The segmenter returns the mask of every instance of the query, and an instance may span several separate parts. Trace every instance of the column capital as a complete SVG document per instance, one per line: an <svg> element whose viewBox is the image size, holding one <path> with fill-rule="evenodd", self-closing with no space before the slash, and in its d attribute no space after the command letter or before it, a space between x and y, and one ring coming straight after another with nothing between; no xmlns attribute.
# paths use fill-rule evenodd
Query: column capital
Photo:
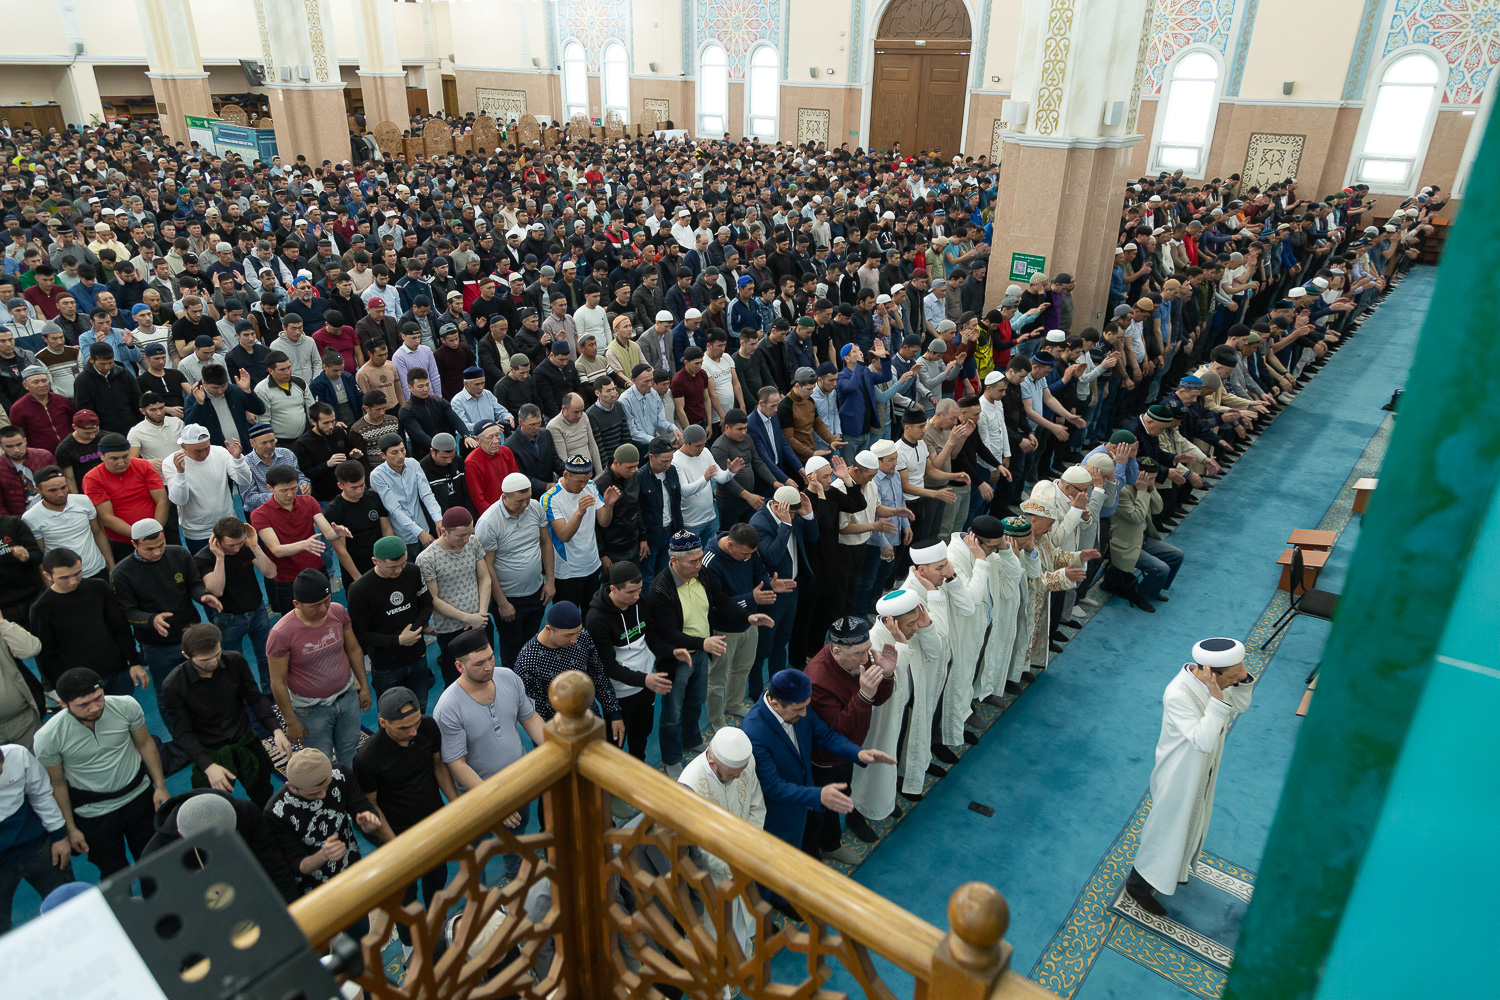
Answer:
<svg viewBox="0 0 1500 1000"><path fill-rule="evenodd" d="M145 74L149 79L178 80L208 79L210 75L208 72L159 72L149 71Z"/></svg>
<svg viewBox="0 0 1500 1000"><path fill-rule="evenodd" d="M1070 148L1089 149L1100 149L1107 148L1116 149L1131 148L1145 137L1140 134L1116 135L1085 137L1078 137L1043 135L1006 131L1001 131L1001 138L1004 143L1022 146L1066 149Z"/></svg>

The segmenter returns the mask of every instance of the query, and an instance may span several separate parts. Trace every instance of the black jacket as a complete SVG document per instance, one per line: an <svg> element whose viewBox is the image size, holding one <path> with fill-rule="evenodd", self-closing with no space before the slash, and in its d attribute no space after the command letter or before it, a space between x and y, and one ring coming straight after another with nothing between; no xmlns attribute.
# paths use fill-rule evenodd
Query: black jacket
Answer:
<svg viewBox="0 0 1500 1000"><path fill-rule="evenodd" d="M101 375L91 363L85 363L76 378L74 399L77 410L89 409L97 414L101 430L125 434L140 420L139 406L140 390L137 379L116 362L107 376Z"/></svg>
<svg viewBox="0 0 1500 1000"><path fill-rule="evenodd" d="M563 470L562 463L557 454L550 432L545 428L540 428L535 440L529 439L519 430L512 432L504 442L515 458L519 471L531 478L533 498L539 498Z"/></svg>
<svg viewBox="0 0 1500 1000"><path fill-rule="evenodd" d="M703 650L704 639L683 632L683 612L678 592L676 575L668 568L657 575L644 601L648 646L656 657L658 669L673 678L681 664L672 653L674 649L685 648L691 652ZM697 578L707 592L710 619L737 623L739 631L747 627L749 615L756 612L744 610L723 592L714 576L700 571Z"/></svg>
<svg viewBox="0 0 1500 1000"><path fill-rule="evenodd" d="M146 857L182 838L177 830L177 812L188 799L200 795L217 795L229 801L234 808L236 819L236 830L267 876L288 903L301 896L292 867L288 865L286 857L271 838L262 810L250 801L208 788L192 790L170 798L157 810L154 819L154 835L142 852Z"/></svg>
<svg viewBox="0 0 1500 1000"><path fill-rule="evenodd" d="M640 519L645 539L650 543L655 539L657 530L661 530L663 505L669 505L671 524L665 531L669 535L683 529L681 485L675 470L669 468L664 478L665 488L650 467L648 461L643 461L636 474L641 504Z"/></svg>
<svg viewBox="0 0 1500 1000"><path fill-rule="evenodd" d="M548 359L533 366L531 380L535 385L536 399L545 419L549 420L561 411L563 397L569 393L582 393L581 381L572 361L560 368Z"/></svg>
<svg viewBox="0 0 1500 1000"><path fill-rule="evenodd" d="M597 547L601 554L629 553L632 559L642 538L647 537L643 531L642 515L643 507L639 480L633 477L630 481L620 481L607 467L595 480L595 485L602 495L611 485L619 488L620 496L614 507L614 513L609 525L596 528Z"/></svg>
<svg viewBox="0 0 1500 1000"><path fill-rule="evenodd" d="M509 370L502 366L499 350L492 337L487 334L479 339L477 349L478 365L484 370L486 379L486 388L496 393L496 386ZM514 354L516 350L513 339L508 334L505 338L505 346L508 353Z"/></svg>

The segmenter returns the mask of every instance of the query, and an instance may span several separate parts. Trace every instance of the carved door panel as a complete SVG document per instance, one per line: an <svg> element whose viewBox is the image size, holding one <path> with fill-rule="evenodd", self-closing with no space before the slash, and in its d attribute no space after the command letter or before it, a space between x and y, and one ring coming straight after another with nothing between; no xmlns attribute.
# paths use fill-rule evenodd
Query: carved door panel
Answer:
<svg viewBox="0 0 1500 1000"><path fill-rule="evenodd" d="M908 53L876 52L870 124L870 148L884 151L900 141L904 153L910 153L917 143L917 126L924 56Z"/></svg>
<svg viewBox="0 0 1500 1000"><path fill-rule="evenodd" d="M958 152L961 138L968 59L967 55L929 53L922 56L923 67L916 144L915 151L939 149L948 157Z"/></svg>

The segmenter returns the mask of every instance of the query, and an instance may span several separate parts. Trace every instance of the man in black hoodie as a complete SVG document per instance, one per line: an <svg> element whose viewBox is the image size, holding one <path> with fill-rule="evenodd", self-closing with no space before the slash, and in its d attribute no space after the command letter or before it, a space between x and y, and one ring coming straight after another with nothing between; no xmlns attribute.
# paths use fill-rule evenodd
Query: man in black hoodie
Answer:
<svg viewBox="0 0 1500 1000"><path fill-rule="evenodd" d="M79 410L87 409L97 414L102 430L125 434L139 421L140 388L135 377L115 362L113 349L109 344L97 342L89 346L88 360L76 378L74 388L75 402Z"/></svg>
<svg viewBox="0 0 1500 1000"><path fill-rule="evenodd" d="M588 608L585 623L619 701L625 726L628 752L644 761L653 722L656 694L670 694L673 685L668 675L658 671L655 657L646 643L644 622L639 605L643 590L643 576L633 562L619 561L610 569L608 585L597 592Z"/></svg>

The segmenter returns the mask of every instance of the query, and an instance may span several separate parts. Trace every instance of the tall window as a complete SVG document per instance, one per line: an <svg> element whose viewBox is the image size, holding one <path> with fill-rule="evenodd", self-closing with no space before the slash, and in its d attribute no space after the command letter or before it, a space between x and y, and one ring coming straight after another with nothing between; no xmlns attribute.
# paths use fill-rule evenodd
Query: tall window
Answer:
<svg viewBox="0 0 1500 1000"><path fill-rule="evenodd" d="M610 111L618 112L623 123L629 121L629 79L627 59L624 46L618 42L611 42L604 48L603 73L603 90L604 110L607 115Z"/></svg>
<svg viewBox="0 0 1500 1000"><path fill-rule="evenodd" d="M769 46L759 46L752 53L748 76L748 132L765 140L774 142L778 135L779 101L778 83L779 63L776 50Z"/></svg>
<svg viewBox="0 0 1500 1000"><path fill-rule="evenodd" d="M1200 176L1203 170L1210 141L1217 96L1219 65L1208 53L1199 51L1187 54L1176 62L1167 81L1159 111L1159 126L1154 165L1159 169L1172 170L1181 169L1191 176Z"/></svg>
<svg viewBox="0 0 1500 1000"><path fill-rule="evenodd" d="M584 49L577 41L569 41L564 48L562 81L565 119L571 119L574 114L584 114L587 118L588 104L587 70Z"/></svg>
<svg viewBox="0 0 1500 1000"><path fill-rule="evenodd" d="M1436 62L1425 54L1414 52L1391 61L1381 76L1372 102L1368 103L1364 124L1365 129L1354 168L1354 180L1370 185L1372 190L1388 193L1405 192L1414 182L1440 93L1440 73Z"/></svg>
<svg viewBox="0 0 1500 1000"><path fill-rule="evenodd" d="M698 109L698 132L708 135L724 135L727 131L728 63L725 49L716 42L705 47L700 55Z"/></svg>

